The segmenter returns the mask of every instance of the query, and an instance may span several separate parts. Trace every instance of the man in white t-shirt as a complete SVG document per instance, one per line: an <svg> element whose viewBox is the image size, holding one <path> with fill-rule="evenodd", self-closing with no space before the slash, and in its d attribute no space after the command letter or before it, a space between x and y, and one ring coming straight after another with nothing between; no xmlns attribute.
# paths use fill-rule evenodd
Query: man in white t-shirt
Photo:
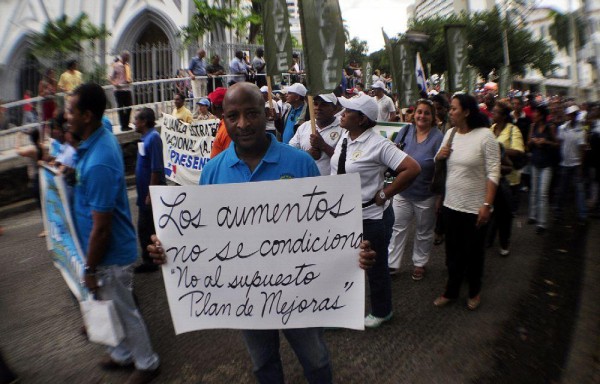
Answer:
<svg viewBox="0 0 600 384"><path fill-rule="evenodd" d="M385 84L379 80L372 85L372 89L379 108L379 112L377 121L394 121L396 117L396 109L393 101L390 97L385 94Z"/></svg>
<svg viewBox="0 0 600 384"><path fill-rule="evenodd" d="M288 145L290 145L308 152L315 160L321 175L330 175L330 159L339 140L343 130L340 126L340 119L336 117L337 103L337 98L333 93L317 95L313 102L315 115L316 129L315 134L312 134L311 120L307 121L300 125Z"/></svg>
<svg viewBox="0 0 600 384"><path fill-rule="evenodd" d="M272 133L277 136L277 132L275 127L274 120L280 118L280 111L281 113L280 107L274 99L271 99L271 102L269 102L268 93L268 87L263 85L260 89L261 92L265 101L265 107L267 118L266 128L266 132Z"/></svg>
<svg viewBox="0 0 600 384"><path fill-rule="evenodd" d="M564 110L568 120L558 128L557 137L561 145L561 154L559 186L557 199L556 214L556 218L562 218L564 208L567 202L568 192L571 186L575 186L575 196L578 220L583 224L587 217L587 210L585 198L585 192L582 175L582 161L586 146L586 134L580 121L578 121L578 117L580 110L575 104Z"/></svg>

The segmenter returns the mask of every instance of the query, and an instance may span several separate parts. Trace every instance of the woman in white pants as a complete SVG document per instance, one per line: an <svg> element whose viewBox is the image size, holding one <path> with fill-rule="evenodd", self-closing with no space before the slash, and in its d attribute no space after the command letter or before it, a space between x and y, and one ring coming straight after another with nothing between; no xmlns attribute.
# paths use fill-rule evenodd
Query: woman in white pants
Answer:
<svg viewBox="0 0 600 384"><path fill-rule="evenodd" d="M397 135L396 142L399 147L418 162L422 171L409 188L394 197L393 206L395 221L389 248L389 254L388 263L391 274L398 273L404 252L410 225L413 219L415 220L415 233L412 257L414 268L412 275L413 280L420 280L424 277L425 269L433 245L434 231L436 220L436 201L438 196L429 191L434 172L434 158L442 143L443 135L434 125L435 117L435 108L432 101L425 99L421 99L417 101L414 117L415 124L407 126Z"/></svg>

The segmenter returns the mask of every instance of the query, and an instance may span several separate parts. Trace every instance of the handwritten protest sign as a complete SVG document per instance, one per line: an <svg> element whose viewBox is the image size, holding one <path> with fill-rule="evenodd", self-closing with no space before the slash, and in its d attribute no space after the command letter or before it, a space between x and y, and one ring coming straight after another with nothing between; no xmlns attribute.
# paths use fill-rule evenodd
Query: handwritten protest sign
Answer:
<svg viewBox="0 0 600 384"><path fill-rule="evenodd" d="M42 210L44 227L48 234L47 239L47 248L50 252L55 267L59 270L72 293L81 301L88 297L89 291L82 283L85 261L73 223L67 196L67 188L63 175L57 175L54 169L44 167L40 169L40 184L42 200Z"/></svg>
<svg viewBox="0 0 600 384"><path fill-rule="evenodd" d="M156 231L169 260L163 267L163 275L170 309L176 334L202 329L220 328L263 329L297 328L323 326L364 329L364 273L358 266L359 245L362 239L362 216L359 175L345 175L237 184L174 187L162 186L150 188Z"/></svg>
<svg viewBox="0 0 600 384"><path fill-rule="evenodd" d="M218 119L194 121L190 124L180 121L171 115L164 114L161 129L161 139L163 142L163 158L165 166L165 174L168 179L181 185L198 185L200 174L204 166L210 159L210 153L219 123Z"/></svg>

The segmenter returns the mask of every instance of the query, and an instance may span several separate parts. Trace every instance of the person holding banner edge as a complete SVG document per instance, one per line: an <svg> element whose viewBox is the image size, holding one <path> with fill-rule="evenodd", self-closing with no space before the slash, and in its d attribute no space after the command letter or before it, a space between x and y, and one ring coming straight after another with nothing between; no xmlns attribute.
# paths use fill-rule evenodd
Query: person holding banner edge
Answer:
<svg viewBox="0 0 600 384"><path fill-rule="evenodd" d="M204 169L200 181L200 185L264 181L280 179L281 175L294 178L319 176L319 172L312 158L305 153L287 145L278 142L274 136L266 133L266 117L263 98L258 87L250 83L243 82L230 86L223 101L225 126L232 142L229 148L210 161ZM309 383L332 383L332 371L327 348L324 341L322 328L306 328L302 329L284 329L282 332L294 350L304 370L305 377ZM279 330L246 330L242 331L245 342L253 363L255 376L259 382L267 384L284 382L283 369L279 351ZM376 256L368 241L362 241L359 257L359 267L366 269L373 265ZM156 264L163 264L167 262L165 253L158 238L153 234L152 239L153 244L147 247Z"/></svg>
<svg viewBox="0 0 600 384"><path fill-rule="evenodd" d="M377 256L373 268L368 270L368 275L372 312L365 317L365 328L376 328L392 318L391 280L388 267L388 252L389 238L385 235L388 231L384 222L385 216L384 211L389 205L388 200L398 193L408 188L421 171L418 162L396 147L392 142L373 131L379 112L378 104L373 97L362 95L351 99L337 98L341 105L346 108L341 118L340 126L346 130L337 145L331 160L331 174L359 173L361 180L363 208L363 239L369 241ZM384 174L388 168L394 169L398 175L390 185L384 187Z"/></svg>

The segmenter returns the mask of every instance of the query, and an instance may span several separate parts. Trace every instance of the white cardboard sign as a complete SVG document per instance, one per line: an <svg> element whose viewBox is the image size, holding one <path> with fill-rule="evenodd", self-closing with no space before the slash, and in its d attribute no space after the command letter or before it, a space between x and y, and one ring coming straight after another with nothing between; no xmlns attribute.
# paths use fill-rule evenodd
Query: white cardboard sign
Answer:
<svg viewBox="0 0 600 384"><path fill-rule="evenodd" d="M249 183L202 186L150 186L156 232L167 254L167 261L162 270L170 309L176 334L195 330L217 328L256 329L277 329L327 326L364 329L364 272L359 268L358 259L362 237L362 216L359 175L343 175Z"/></svg>

